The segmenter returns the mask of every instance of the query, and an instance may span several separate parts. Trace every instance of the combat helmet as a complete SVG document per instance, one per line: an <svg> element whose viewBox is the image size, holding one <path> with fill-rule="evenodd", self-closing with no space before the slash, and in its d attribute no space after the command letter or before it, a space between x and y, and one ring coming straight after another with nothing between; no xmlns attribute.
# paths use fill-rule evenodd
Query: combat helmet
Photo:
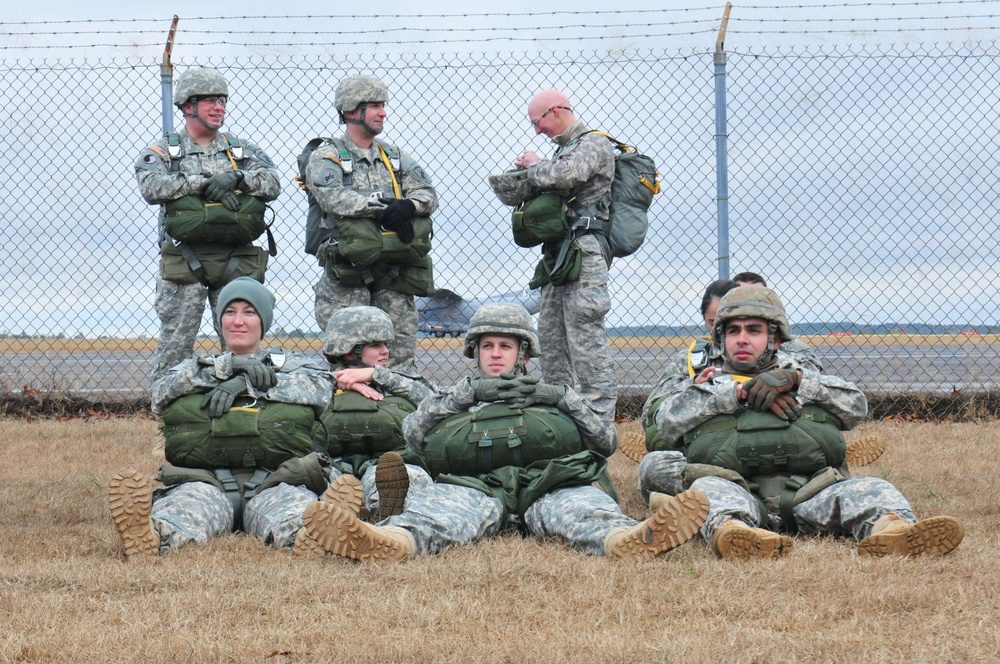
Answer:
<svg viewBox="0 0 1000 664"><path fill-rule="evenodd" d="M173 102L175 106L179 107L188 102L192 97L203 96L229 96L228 85L224 76L216 70L207 68L195 68L186 70L179 75L175 84Z"/></svg>
<svg viewBox="0 0 1000 664"><path fill-rule="evenodd" d="M388 314L379 308L368 306L355 306L338 309L331 315L327 325L325 342L323 352L329 362L341 362L344 355L353 352L360 359L361 347L367 344L393 340L395 336L392 320Z"/></svg>
<svg viewBox="0 0 1000 664"><path fill-rule="evenodd" d="M377 102L384 103L389 101L390 97L387 86L375 76L358 74L346 77L340 81L335 92L334 104L341 122L345 124L349 122L345 117L345 112L350 112L369 102ZM375 134L379 133L365 123L365 113L366 109L362 109L361 118L350 122L363 125Z"/></svg>
<svg viewBox="0 0 1000 664"><path fill-rule="evenodd" d="M464 342L464 353L466 357L478 359L478 343L482 336L491 334L512 336L521 340L521 355L515 368L514 373L523 372L523 356L525 349L533 358L541 355L540 344L530 314L523 305L516 303L488 303L478 308L471 318Z"/></svg>
<svg viewBox="0 0 1000 664"><path fill-rule="evenodd" d="M725 346L725 329L727 321L744 318L758 318L768 321L769 334L767 348L753 367L740 367L745 370L750 370L767 364L773 355L773 343L776 335L783 341L791 341L792 335L783 304L777 294L769 288L750 286L741 286L731 290L724 295L718 307L713 332L713 338L716 344L724 350Z"/></svg>

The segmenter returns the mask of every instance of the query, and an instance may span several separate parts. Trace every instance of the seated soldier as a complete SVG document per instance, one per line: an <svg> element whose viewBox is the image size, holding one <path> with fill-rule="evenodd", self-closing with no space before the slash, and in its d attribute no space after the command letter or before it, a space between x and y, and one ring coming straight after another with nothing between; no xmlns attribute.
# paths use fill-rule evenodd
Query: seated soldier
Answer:
<svg viewBox="0 0 1000 664"><path fill-rule="evenodd" d="M612 425L575 392L563 385L548 385L526 375L525 363L540 352L529 313L519 304L487 304L478 309L472 318L465 342L465 356L477 359L477 376L460 381L448 391L428 397L403 422L408 446L421 455L436 483L410 492L404 512L372 527L338 506L317 502L305 510L306 531L329 552L363 561L403 561L420 554L435 554L455 545L468 544L501 531L506 526L519 525L540 539L562 539L585 553L646 560L676 547L693 537L708 511L707 498L696 489L672 498L642 524L621 512L606 470L606 457L614 452L616 436Z"/></svg>
<svg viewBox="0 0 1000 664"><path fill-rule="evenodd" d="M274 297L270 291L254 279L241 276L225 286L219 294L217 323L228 350L222 354L193 357L165 372L152 386L154 410L161 414L166 460L156 477L166 486L153 493L148 478L130 467L115 474L109 484L109 499L112 517L127 556L160 554L190 542L201 542L240 529L278 547L291 547L301 526L304 508L327 488L331 466L328 458L311 452L310 430L330 401L332 389L329 373L304 355L279 349L261 349L262 338L272 324Z"/></svg>
<svg viewBox="0 0 1000 664"><path fill-rule="evenodd" d="M422 379L415 379L387 368L389 361L388 342L393 339L394 330L390 316L380 309L369 306L355 306L335 310L329 318L324 351L337 384L332 401L313 428L314 449L332 457L337 478L333 480L328 498L358 514L362 508L380 520L402 512L407 489L430 485L433 481L421 466L405 464L400 452L409 457L402 431L402 421L422 400L434 392Z"/></svg>
<svg viewBox="0 0 1000 664"><path fill-rule="evenodd" d="M947 554L961 543L963 527L952 517L936 516L918 522L906 498L887 480L871 477L851 478L845 463L846 444L841 432L855 426L868 413L866 396L851 382L803 367L799 362L778 352L781 342L792 337L781 301L772 290L758 287L741 287L727 292L718 309L713 337L723 352L723 366L709 366L665 396L653 415L665 450L681 450L687 459L682 471L683 487L697 488L710 497L711 511L700 531L718 556L735 558L783 556L792 549L791 533L850 535L858 541L858 553L870 555ZM659 475L657 463L640 464L640 485L654 491L670 491L666 484L678 481L675 474Z"/></svg>

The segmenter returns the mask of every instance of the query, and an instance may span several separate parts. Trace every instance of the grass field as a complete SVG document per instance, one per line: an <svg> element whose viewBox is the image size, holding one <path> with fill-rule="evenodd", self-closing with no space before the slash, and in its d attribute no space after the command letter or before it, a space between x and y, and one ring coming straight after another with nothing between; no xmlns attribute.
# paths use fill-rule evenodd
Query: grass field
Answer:
<svg viewBox="0 0 1000 664"><path fill-rule="evenodd" d="M782 560L738 563L716 559L701 541L691 542L649 564L621 562L580 554L559 543L526 539L514 534L396 566L359 565L343 559L303 560L239 534L183 548L153 560L125 560L109 517L105 492L110 474L127 465L152 474L163 460L162 441L151 418L3 421L0 425L0 526L0 662L371 662L375 661L618 662L684 661L695 662L992 662L1000 650L1000 537L1000 424L867 423L851 435L878 433L888 442L888 453L860 473L885 476L902 489L921 516L949 514L963 521L967 539L948 558L870 559L858 557L849 541L799 538L793 554ZM639 519L647 515L636 490L637 464L616 453L610 465L626 511Z"/></svg>

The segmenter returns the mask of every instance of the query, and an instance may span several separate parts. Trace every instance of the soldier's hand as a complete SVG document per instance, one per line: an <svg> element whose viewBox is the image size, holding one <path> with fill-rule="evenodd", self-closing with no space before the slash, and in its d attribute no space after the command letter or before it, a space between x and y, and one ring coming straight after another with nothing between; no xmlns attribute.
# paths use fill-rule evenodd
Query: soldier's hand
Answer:
<svg viewBox="0 0 1000 664"><path fill-rule="evenodd" d="M478 402L494 402L502 400L500 395L501 389L505 390L509 388L512 382L511 380L499 378L477 378L470 378L470 383L473 390L474 399Z"/></svg>
<svg viewBox="0 0 1000 664"><path fill-rule="evenodd" d="M241 375L223 382L206 394L201 404L202 409L208 409L209 417L214 418L220 417L229 411L238 395L246 392L246 380Z"/></svg>
<svg viewBox="0 0 1000 664"><path fill-rule="evenodd" d="M253 357L234 357L232 364L234 373L244 373L253 387L261 391L265 392L277 385L277 376L274 368Z"/></svg>
<svg viewBox="0 0 1000 664"><path fill-rule="evenodd" d="M235 192L244 182L244 177L242 171L234 170L213 175L206 180L202 189L202 193L205 199L211 202L220 202L228 209L235 212L239 210L239 200Z"/></svg>
<svg viewBox="0 0 1000 664"><path fill-rule="evenodd" d="M381 198L381 202L386 203L386 208L381 211L376 219L381 226L387 230L396 232L401 241L408 245L414 239L414 233L412 218L415 213L415 204L407 199L389 199Z"/></svg>
<svg viewBox="0 0 1000 664"><path fill-rule="evenodd" d="M788 393L777 395L770 405L770 411L780 417L789 421L793 421L798 418L801 407L792 394Z"/></svg>
<svg viewBox="0 0 1000 664"><path fill-rule="evenodd" d="M769 409L775 398L779 395L791 392L798 386L799 378L797 370L783 369L774 369L760 374L744 384L743 388L747 396L747 404L754 410L761 412Z"/></svg>
<svg viewBox="0 0 1000 664"><path fill-rule="evenodd" d="M546 405L557 406L562 399L567 394L568 388L564 385L556 385L540 383L534 386L534 391L530 394L526 396L516 404L522 407L527 407L536 404L542 404Z"/></svg>

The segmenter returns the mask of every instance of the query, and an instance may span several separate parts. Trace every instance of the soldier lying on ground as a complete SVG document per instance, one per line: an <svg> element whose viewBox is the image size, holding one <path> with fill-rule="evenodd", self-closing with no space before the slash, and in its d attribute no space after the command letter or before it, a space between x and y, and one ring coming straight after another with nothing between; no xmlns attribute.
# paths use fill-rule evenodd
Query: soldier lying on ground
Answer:
<svg viewBox="0 0 1000 664"><path fill-rule="evenodd" d="M322 502L313 503L305 513L306 532L329 552L358 560L403 561L420 554L434 554L499 533L505 527L518 526L540 539L562 539L584 553L646 560L674 548L693 537L709 508L704 495L695 489L670 498L642 524L621 513L606 469L606 457L614 452L616 438L612 423L592 410L591 405L566 386L546 384L526 375L525 362L539 354L539 342L526 309L518 304L488 304L475 312L465 342L465 356L477 359L477 375L461 381L446 392L427 397L403 423L408 446L421 454L436 483L410 492L403 512L372 527L342 507Z"/></svg>

